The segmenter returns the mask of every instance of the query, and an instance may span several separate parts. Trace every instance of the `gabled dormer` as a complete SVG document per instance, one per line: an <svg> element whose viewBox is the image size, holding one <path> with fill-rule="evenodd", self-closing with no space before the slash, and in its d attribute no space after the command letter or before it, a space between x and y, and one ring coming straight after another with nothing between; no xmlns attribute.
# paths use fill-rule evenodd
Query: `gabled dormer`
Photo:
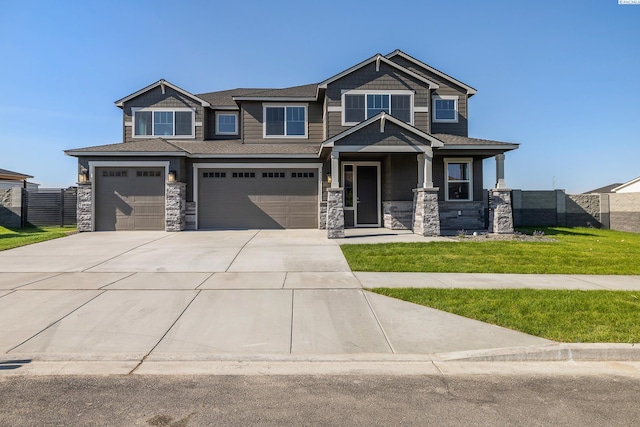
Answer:
<svg viewBox="0 0 640 427"><path fill-rule="evenodd" d="M123 142L129 142L137 140L154 138L200 140L204 140L204 132L205 108L211 106L208 102L172 84L162 79L115 102L115 105L123 109Z"/></svg>

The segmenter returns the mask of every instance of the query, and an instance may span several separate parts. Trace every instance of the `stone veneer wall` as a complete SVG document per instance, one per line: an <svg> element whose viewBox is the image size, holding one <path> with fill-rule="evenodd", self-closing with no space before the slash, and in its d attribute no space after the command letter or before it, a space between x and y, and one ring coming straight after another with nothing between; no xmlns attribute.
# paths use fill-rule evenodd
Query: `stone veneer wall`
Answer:
<svg viewBox="0 0 640 427"><path fill-rule="evenodd" d="M78 232L89 232L93 231L92 222L93 213L92 212L92 204L93 190L91 182L85 183L77 183L77 228Z"/></svg>
<svg viewBox="0 0 640 427"><path fill-rule="evenodd" d="M413 201L383 201L382 205L383 209L383 227L394 230L408 230L412 229L413 215Z"/></svg>
<svg viewBox="0 0 640 427"><path fill-rule="evenodd" d="M321 230L325 230L327 227L327 202L321 202L319 206L319 227L317 227Z"/></svg>
<svg viewBox="0 0 640 427"><path fill-rule="evenodd" d="M196 202L186 202L185 215L185 230L196 230Z"/></svg>
<svg viewBox="0 0 640 427"><path fill-rule="evenodd" d="M22 225L23 204L26 204L26 197L23 198L23 189L20 187L13 187L15 188L4 189L0 189L0 225L7 227L20 228Z"/></svg>
<svg viewBox="0 0 640 427"><path fill-rule="evenodd" d="M327 217L326 222L327 236L329 239L340 238L345 238L344 223L344 206L343 199L344 189L342 188L329 188L327 191Z"/></svg>
<svg viewBox="0 0 640 427"><path fill-rule="evenodd" d="M186 184L179 182L166 182L165 221L165 231L176 232L184 230L186 222L185 218L186 206Z"/></svg>
<svg viewBox="0 0 640 427"><path fill-rule="evenodd" d="M511 190L503 189L494 189L490 191L490 206L489 233L505 234L514 232L514 228L512 204Z"/></svg>
<svg viewBox="0 0 640 427"><path fill-rule="evenodd" d="M441 224L441 228L445 230L485 230L484 202L478 201L439 201L439 208L440 218Z"/></svg>

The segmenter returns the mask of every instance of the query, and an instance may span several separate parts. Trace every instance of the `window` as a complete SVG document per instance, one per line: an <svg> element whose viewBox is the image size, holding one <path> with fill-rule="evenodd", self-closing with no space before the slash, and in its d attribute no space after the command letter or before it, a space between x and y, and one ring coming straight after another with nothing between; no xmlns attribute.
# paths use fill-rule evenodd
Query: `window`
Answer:
<svg viewBox="0 0 640 427"><path fill-rule="evenodd" d="M139 177L160 177L161 175L161 171L157 170L156 171L150 170L152 171L145 170L143 171L139 170L136 172L136 176Z"/></svg>
<svg viewBox="0 0 640 427"><path fill-rule="evenodd" d="M134 131L134 137L155 136L157 137L162 136L181 137L181 138L194 136L193 110L179 110L175 111L167 110L137 110L133 109Z"/></svg>
<svg viewBox="0 0 640 427"><path fill-rule="evenodd" d="M472 159L445 159L446 200L472 200L472 182L471 178L472 174L471 170L472 166Z"/></svg>
<svg viewBox="0 0 640 427"><path fill-rule="evenodd" d="M264 135L266 138L271 137L294 137L307 138L307 106L264 106Z"/></svg>
<svg viewBox="0 0 640 427"><path fill-rule="evenodd" d="M285 178L285 172L263 172L262 175L263 178Z"/></svg>
<svg viewBox="0 0 640 427"><path fill-rule="evenodd" d="M203 172L202 176L204 177L202 178L225 178L226 176L226 172Z"/></svg>
<svg viewBox="0 0 640 427"><path fill-rule="evenodd" d="M292 172L291 175L292 178L314 178L315 174L314 172Z"/></svg>
<svg viewBox="0 0 640 427"><path fill-rule="evenodd" d="M232 172L232 177L235 178L254 178L256 177L256 173L254 172Z"/></svg>
<svg viewBox="0 0 640 427"><path fill-rule="evenodd" d="M238 135L238 113L220 113L216 112L216 135Z"/></svg>
<svg viewBox="0 0 640 427"><path fill-rule="evenodd" d="M118 171L111 170L107 171L103 171L102 174L103 177L127 177L127 172L126 170Z"/></svg>
<svg viewBox="0 0 640 427"><path fill-rule="evenodd" d="M407 123L412 123L412 101L413 97L411 93L404 94L386 93L356 93L360 91L353 91L350 93L345 93L343 97L343 125L351 125L356 124L370 118L383 111Z"/></svg>
<svg viewBox="0 0 640 427"><path fill-rule="evenodd" d="M442 96L434 95L433 100L433 112L434 110L433 122L452 123L458 123L458 96Z"/></svg>

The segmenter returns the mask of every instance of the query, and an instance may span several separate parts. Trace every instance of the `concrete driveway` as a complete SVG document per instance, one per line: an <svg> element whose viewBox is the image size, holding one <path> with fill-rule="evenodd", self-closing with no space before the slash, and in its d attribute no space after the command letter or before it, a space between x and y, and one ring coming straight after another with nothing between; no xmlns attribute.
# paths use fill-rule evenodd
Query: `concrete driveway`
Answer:
<svg viewBox="0 0 640 427"><path fill-rule="evenodd" d="M0 357L42 357L85 360L94 358L125 361L182 360L215 356L244 358L256 355L379 354L420 354L547 344L546 340L367 292L349 268L336 241L326 239L324 232L315 230L250 231L235 231L86 233L6 251L0 252Z"/></svg>

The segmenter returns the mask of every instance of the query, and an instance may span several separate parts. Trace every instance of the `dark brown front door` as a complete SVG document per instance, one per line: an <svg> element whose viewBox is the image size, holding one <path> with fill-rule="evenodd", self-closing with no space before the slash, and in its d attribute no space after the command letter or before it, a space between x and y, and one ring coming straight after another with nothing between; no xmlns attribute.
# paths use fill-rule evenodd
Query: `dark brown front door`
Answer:
<svg viewBox="0 0 640 427"><path fill-rule="evenodd" d="M356 182L357 187L356 192L357 196L356 221L356 226L379 226L379 218L378 191L377 187L378 183L378 166L372 165L356 165Z"/></svg>

